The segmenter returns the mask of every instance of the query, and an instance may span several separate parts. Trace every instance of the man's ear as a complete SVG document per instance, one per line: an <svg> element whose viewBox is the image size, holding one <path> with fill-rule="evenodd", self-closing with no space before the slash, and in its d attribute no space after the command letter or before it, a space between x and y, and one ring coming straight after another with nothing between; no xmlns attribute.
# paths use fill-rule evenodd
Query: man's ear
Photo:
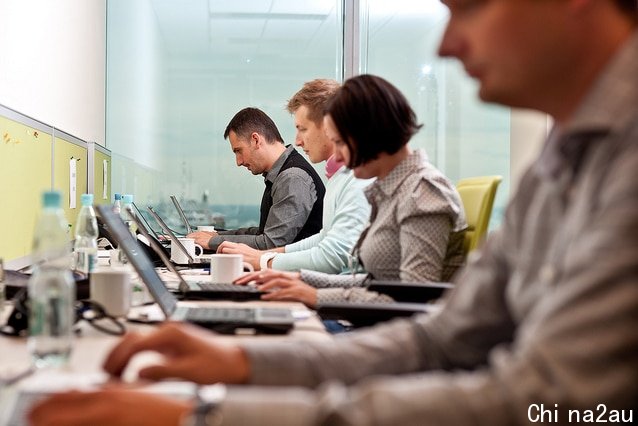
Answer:
<svg viewBox="0 0 638 426"><path fill-rule="evenodd" d="M262 143L262 138L260 134L256 132L252 132L250 136L250 141L255 143L256 148L260 147Z"/></svg>

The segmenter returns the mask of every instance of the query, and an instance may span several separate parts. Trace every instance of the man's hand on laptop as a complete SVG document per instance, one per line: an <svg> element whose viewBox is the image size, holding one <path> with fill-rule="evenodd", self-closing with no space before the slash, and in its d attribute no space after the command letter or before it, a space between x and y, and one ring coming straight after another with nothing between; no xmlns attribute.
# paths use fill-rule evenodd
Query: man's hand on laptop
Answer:
<svg viewBox="0 0 638 426"><path fill-rule="evenodd" d="M238 384L247 382L250 375L250 368L248 360L242 348L235 344L228 342L220 342L204 329L188 324L169 322L161 326L157 331L147 334L129 333L118 343L108 356L103 366L105 371L116 377L121 377L130 361L136 354L146 351L155 351L164 356L166 362L139 369L138 378L153 381L171 378L183 379L200 384L213 384L219 382L233 384Z"/></svg>
<svg viewBox="0 0 638 426"><path fill-rule="evenodd" d="M188 238L194 238L196 244L200 245L203 249L210 249L209 242L211 238L216 237L219 233L212 231L197 231L187 235Z"/></svg>

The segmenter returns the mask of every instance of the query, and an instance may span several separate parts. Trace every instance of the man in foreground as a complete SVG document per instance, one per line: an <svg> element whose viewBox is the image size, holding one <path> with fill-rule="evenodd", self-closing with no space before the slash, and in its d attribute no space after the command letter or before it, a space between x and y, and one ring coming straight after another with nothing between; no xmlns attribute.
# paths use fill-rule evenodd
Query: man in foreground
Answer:
<svg viewBox="0 0 638 426"><path fill-rule="evenodd" d="M58 395L37 406L30 415L33 423L87 421L115 419L103 410L102 416L89 417L102 406L129 420L124 400L162 409L165 423L177 424L179 417L190 413L207 424L349 424L521 425L539 421L540 409L557 410L551 424L576 424L573 414L599 410L599 405L628 417L638 401L638 333L634 330L638 317L638 185L638 39L636 1L626 0L445 0L452 14L440 47L440 55L460 58L469 74L478 79L482 100L543 111L554 117L555 125L539 160L526 172L510 205L503 224L461 274L439 314L397 321L324 343L223 342L202 337L191 327L169 324L149 336L129 335L110 353L104 369L118 377L134 354L149 349L166 354L167 362L139 372L145 378L181 377L199 383L251 384L271 387L230 386L224 400L210 405L179 402L121 391Z"/></svg>

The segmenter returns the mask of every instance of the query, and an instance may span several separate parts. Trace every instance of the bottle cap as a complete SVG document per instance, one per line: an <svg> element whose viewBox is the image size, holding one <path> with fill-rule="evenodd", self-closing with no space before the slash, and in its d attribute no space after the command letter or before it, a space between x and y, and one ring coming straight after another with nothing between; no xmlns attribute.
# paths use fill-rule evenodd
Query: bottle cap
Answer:
<svg viewBox="0 0 638 426"><path fill-rule="evenodd" d="M122 198L124 204L129 204L133 203L133 195L131 194L124 194Z"/></svg>
<svg viewBox="0 0 638 426"><path fill-rule="evenodd" d="M81 205L84 206L89 206L93 205L94 197L94 195L92 194L82 194L81 197Z"/></svg>
<svg viewBox="0 0 638 426"><path fill-rule="evenodd" d="M44 191L42 198L43 205L46 209L46 207L59 208L61 204L61 193L58 191Z"/></svg>
<svg viewBox="0 0 638 426"><path fill-rule="evenodd" d="M121 194L117 193L114 194L114 199L117 200L121 200L122 196L121 198Z"/></svg>

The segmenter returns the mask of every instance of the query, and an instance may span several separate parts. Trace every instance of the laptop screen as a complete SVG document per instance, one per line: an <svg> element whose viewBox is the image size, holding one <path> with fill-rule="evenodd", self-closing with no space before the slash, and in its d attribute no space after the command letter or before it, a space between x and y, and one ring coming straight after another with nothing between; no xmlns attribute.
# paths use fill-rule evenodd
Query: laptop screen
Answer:
<svg viewBox="0 0 638 426"><path fill-rule="evenodd" d="M102 220L110 228L113 238L117 241L119 249L123 250L130 263L133 265L140 278L145 284L165 315L169 318L176 308L177 300L168 290L164 285L156 271L152 262L120 217L112 212L110 206L102 205L97 205L96 209Z"/></svg>
<svg viewBox="0 0 638 426"><path fill-rule="evenodd" d="M180 273L177 269L172 263L157 241L153 240L143 226L141 226L139 218L135 215L133 215L132 218L137 223L139 232L148 239L151 247L160 258L166 268L176 275L180 283L185 283Z"/></svg>
<svg viewBox="0 0 638 426"><path fill-rule="evenodd" d="M156 240L158 241L160 240L159 236L144 216L140 210L134 202L133 201L132 205L135 211L135 217L136 217L142 220L136 220L136 221L138 228L143 227L147 232L152 233Z"/></svg>
<svg viewBox="0 0 638 426"><path fill-rule="evenodd" d="M164 221L151 206L147 206L149 211L153 217L162 228L164 232L168 235L171 240L171 243L176 245L177 248L185 255L189 262L193 263L194 260L190 253L186 249L181 242Z"/></svg>
<svg viewBox="0 0 638 426"><path fill-rule="evenodd" d="M190 224L187 219L185 214L175 195L171 195L170 198L174 205L178 213L186 228L187 232L189 234L193 232L193 230Z"/></svg>

